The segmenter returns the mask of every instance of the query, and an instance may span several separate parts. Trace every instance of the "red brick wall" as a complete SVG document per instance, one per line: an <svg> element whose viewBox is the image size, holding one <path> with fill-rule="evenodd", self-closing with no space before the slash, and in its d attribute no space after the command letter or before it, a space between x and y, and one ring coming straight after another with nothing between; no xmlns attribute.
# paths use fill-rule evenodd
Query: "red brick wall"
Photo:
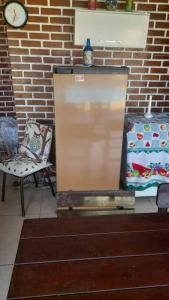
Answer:
<svg viewBox="0 0 169 300"><path fill-rule="evenodd" d="M39 119L44 119L53 120L54 116L53 75L52 73L53 65L62 64L69 64L72 56L74 64L82 63L82 47L75 47L72 42L73 22L74 8L79 7L87 8L87 0L22 0L28 9L29 13L29 20L26 26L19 30L13 30L8 27L8 37L12 68L13 80L16 108L16 114L21 125L20 129L22 132L24 122L27 117L31 117ZM156 112L169 112L169 91L168 84L169 76L168 71L169 64L168 60L169 56L169 5L168 0L135 0L135 10L150 12L150 19L147 45L144 50L136 49L99 48L95 49L95 64L100 65L125 65L129 67L130 72L128 84L126 110L128 112L144 113L148 103L148 95L153 94L153 110ZM124 9L125 0L118 0L118 9ZM104 3L98 3L98 7L103 7Z"/></svg>
<svg viewBox="0 0 169 300"><path fill-rule="evenodd" d="M1 0L0 2L0 117L3 116L15 116L14 96L12 84L11 68L9 54L8 47L7 32L7 28L3 19Z"/></svg>

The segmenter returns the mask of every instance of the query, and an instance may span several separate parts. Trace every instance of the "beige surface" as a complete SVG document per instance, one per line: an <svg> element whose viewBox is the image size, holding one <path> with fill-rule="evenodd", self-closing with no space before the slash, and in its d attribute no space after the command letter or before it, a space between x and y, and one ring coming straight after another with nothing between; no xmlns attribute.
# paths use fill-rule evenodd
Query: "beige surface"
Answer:
<svg viewBox="0 0 169 300"><path fill-rule="evenodd" d="M123 128L125 101L126 96L127 74L97 75L86 74L84 75L78 75L54 74L55 99L56 145L57 191L64 191L71 190L76 191L115 190L119 190L119 181Z"/></svg>
<svg viewBox="0 0 169 300"><path fill-rule="evenodd" d="M149 21L149 14L146 12L128 12L122 11L96 10L76 9L75 12L74 38L74 45L85 45L87 37L91 39L92 46L116 47L133 48L145 48L146 44L147 36Z"/></svg>

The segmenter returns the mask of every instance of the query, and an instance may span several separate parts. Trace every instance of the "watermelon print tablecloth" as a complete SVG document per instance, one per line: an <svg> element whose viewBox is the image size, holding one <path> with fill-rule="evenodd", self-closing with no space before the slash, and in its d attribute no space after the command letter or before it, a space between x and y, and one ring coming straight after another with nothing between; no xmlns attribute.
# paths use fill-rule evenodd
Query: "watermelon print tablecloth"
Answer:
<svg viewBox="0 0 169 300"><path fill-rule="evenodd" d="M166 114L154 114L152 119L147 119L143 116L138 116L133 115L131 116L127 116L125 125L127 140L127 165L126 184L128 189L141 190L154 186L158 186L162 182L169 182L169 116Z"/></svg>

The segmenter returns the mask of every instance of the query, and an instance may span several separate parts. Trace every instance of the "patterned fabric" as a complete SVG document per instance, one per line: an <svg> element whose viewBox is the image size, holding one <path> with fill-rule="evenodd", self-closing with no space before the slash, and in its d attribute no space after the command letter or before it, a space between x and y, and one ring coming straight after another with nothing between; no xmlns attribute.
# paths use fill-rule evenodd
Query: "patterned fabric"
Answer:
<svg viewBox="0 0 169 300"><path fill-rule="evenodd" d="M24 153L28 155L29 157L33 155L35 159L40 160L47 160L48 158L51 145L52 137L52 129L48 126L40 124L37 122L30 120L26 122L25 132L25 136L23 141L19 150L20 153Z"/></svg>
<svg viewBox="0 0 169 300"><path fill-rule="evenodd" d="M18 142L18 131L16 119L15 119L12 117L0 117L0 151L4 151L5 152L9 155L14 155L16 152L17 154Z"/></svg>
<svg viewBox="0 0 169 300"><path fill-rule="evenodd" d="M127 163L126 186L130 189L139 190L143 190L149 187L153 186L157 186L163 182L169 182L169 116L166 114L153 114L153 118L147 119L142 116L128 116L126 121L127 137Z"/></svg>
<svg viewBox="0 0 169 300"><path fill-rule="evenodd" d="M11 158L0 163L0 170L13 175L20 177L24 177L38 171L51 165L51 164L47 162L50 150L52 138L52 129L45 125L42 125L32 120L28 120L26 124L25 131L25 135L24 139L19 148L18 154Z"/></svg>
<svg viewBox="0 0 169 300"><path fill-rule="evenodd" d="M143 151L141 150L148 152L165 150L169 153L169 119L168 115L164 114L159 114L157 118L157 114L151 119L146 119L142 116L131 116L127 118L128 122L127 126L129 130L127 134L127 145L128 151L134 152Z"/></svg>

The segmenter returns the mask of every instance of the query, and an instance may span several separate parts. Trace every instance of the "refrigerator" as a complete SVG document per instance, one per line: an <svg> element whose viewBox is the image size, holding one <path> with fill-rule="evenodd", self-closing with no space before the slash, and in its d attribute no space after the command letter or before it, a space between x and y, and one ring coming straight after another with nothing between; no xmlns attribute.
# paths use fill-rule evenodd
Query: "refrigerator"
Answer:
<svg viewBox="0 0 169 300"><path fill-rule="evenodd" d="M122 145L127 82L128 78L128 69L125 67L78 67L56 66L54 69L54 87L55 109L55 129L56 151L56 183L58 192L75 191L102 191L119 190Z"/></svg>

